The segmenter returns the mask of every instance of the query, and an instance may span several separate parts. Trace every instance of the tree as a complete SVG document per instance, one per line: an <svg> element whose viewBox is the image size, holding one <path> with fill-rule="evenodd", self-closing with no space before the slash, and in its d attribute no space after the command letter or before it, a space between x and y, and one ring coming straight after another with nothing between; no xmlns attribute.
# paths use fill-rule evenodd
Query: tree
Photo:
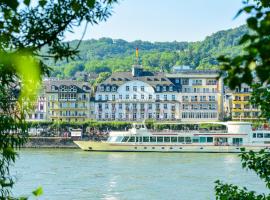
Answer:
<svg viewBox="0 0 270 200"><path fill-rule="evenodd" d="M270 93L269 87L270 79L270 56L269 52L270 48L270 0L255 0L251 3L248 1L245 2L245 7L238 12L237 16L243 12L246 12L249 16L247 20L247 25L251 30L241 38L239 44L244 45L243 54L233 57L223 56L219 58L223 70L225 75L225 81L231 89L234 89L241 86L243 82L253 87L252 98L252 103L259 105L265 116L270 116L270 97L269 99ZM241 155L240 153L243 168L253 170L265 182L268 189L270 189L270 154L262 149L259 153L249 152L244 152L244 149ZM243 188L230 184L225 184L217 180L215 188L216 192L216 199L221 200L237 200L242 199L263 200L270 199L270 194L257 194L253 191L248 191L247 188ZM255 85L252 83L256 81Z"/></svg>
<svg viewBox="0 0 270 200"><path fill-rule="evenodd" d="M88 24L94 24L107 19L111 14L112 6L117 0L41 0L33 2L30 0L18 1L20 0L2 0L0 3L0 100L0 171L0 199L13 199L10 192L14 184L14 180L9 171L10 164L15 162L17 155L15 149L22 146L25 142L27 138L27 126L25 122L25 115L32 106L40 86L41 75L50 74L50 68L44 64L44 60L50 58L56 61L64 59L73 59L77 53L81 41L80 39L73 49L68 43L63 43L64 33L68 31L72 31L72 27L81 25L84 20L86 22L84 34ZM42 193L40 188L32 193L37 196Z"/></svg>

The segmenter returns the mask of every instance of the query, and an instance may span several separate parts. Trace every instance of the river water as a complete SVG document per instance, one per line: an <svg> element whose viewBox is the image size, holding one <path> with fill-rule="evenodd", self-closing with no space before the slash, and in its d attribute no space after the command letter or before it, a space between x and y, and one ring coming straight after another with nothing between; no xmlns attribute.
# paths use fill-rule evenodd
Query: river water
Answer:
<svg viewBox="0 0 270 200"><path fill-rule="evenodd" d="M85 152L80 150L64 149L26 149L20 151L20 157L12 168L12 174L16 176L17 181L13 191L15 195L29 195L37 186L42 186L44 193L40 199L61 200L101 199L114 200L127 200L132 199L141 200L163 199L168 200L172 199L195 200L215 199L214 194L214 181L218 179L231 183L241 185L259 192L266 192L267 190L264 185L254 173L242 169L240 160L236 154L184 153L123 153Z"/></svg>

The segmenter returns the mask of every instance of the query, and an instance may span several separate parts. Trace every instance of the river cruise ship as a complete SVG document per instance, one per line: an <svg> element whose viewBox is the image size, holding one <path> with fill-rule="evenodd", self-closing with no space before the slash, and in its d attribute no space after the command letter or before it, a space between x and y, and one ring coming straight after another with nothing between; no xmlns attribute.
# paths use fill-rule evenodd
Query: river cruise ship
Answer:
<svg viewBox="0 0 270 200"><path fill-rule="evenodd" d="M73 141L82 149L88 151L106 151L111 152L115 151L120 152L214 152L240 152L243 146L247 152L248 150L258 151L264 149L269 152L270 146L270 130L265 129L257 130L253 130L250 122L210 122L206 124L218 125L222 125L224 128L219 130L210 128L206 129L200 128L193 130L186 129L178 130L153 130L147 129L143 123L139 124L140 123L133 124L132 128L127 131L111 131L107 140L108 141ZM197 125L201 124L203 123L197 123Z"/></svg>

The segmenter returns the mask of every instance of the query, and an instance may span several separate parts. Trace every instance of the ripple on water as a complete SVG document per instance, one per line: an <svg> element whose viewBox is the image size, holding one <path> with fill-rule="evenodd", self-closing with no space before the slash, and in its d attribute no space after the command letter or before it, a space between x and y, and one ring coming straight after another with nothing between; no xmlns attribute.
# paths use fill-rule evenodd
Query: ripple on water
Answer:
<svg viewBox="0 0 270 200"><path fill-rule="evenodd" d="M254 173L248 172L241 168L240 160L236 154L223 154L167 153L117 153L85 152L78 150L63 150L59 149L49 150L32 149L19 152L21 156L12 170L18 178L14 191L18 194L30 194L33 189L42 184L44 191L43 199L57 200L90 199L118 200L133 199L199 199L214 199L214 181L218 179L231 183L247 186L257 191L263 192L267 189Z"/></svg>

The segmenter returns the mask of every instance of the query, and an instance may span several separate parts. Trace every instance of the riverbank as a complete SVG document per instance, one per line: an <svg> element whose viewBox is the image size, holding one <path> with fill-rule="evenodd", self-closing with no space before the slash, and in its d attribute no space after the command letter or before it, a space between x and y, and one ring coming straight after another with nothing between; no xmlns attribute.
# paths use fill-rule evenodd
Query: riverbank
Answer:
<svg viewBox="0 0 270 200"><path fill-rule="evenodd" d="M24 148L70 148L77 149L79 148L73 141L70 137L30 137L27 142L24 146Z"/></svg>

